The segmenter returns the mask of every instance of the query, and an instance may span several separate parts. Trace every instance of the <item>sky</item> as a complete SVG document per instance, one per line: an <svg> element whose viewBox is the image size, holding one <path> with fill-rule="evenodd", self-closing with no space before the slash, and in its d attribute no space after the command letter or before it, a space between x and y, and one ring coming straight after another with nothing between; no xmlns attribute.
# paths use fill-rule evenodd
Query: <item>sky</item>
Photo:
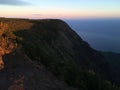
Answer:
<svg viewBox="0 0 120 90"><path fill-rule="evenodd" d="M32 18L36 19L49 18L120 18L120 0L0 0L0 17L7 17L24 18Z"/></svg>

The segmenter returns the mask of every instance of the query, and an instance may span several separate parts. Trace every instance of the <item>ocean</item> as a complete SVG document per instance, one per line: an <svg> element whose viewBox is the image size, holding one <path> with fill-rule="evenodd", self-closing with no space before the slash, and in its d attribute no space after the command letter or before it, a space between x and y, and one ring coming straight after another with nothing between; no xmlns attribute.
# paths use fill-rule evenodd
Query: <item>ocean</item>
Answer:
<svg viewBox="0 0 120 90"><path fill-rule="evenodd" d="M120 19L73 19L69 20L63 20L65 21L69 24L72 29L79 35L80 35L81 38L89 43L92 48L93 46L93 48L101 51L114 52L120 53Z"/></svg>

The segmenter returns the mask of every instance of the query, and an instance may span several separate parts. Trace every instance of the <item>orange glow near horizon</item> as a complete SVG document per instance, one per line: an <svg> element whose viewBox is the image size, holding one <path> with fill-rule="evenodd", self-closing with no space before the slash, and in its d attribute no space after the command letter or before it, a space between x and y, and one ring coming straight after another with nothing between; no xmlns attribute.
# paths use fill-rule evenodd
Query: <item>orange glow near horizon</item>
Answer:
<svg viewBox="0 0 120 90"><path fill-rule="evenodd" d="M120 12L119 14L109 13L103 13L105 14L101 13L94 13L96 12L92 13L87 12L75 13L77 12L73 13L69 12L65 13L64 12L60 13L58 12L57 14L57 11L55 15L55 13L52 14L48 12L44 12L40 13L41 12L32 13L34 12L23 13L19 13L12 11L14 12L9 13L11 12L5 12L1 14L1 17L15 17L20 18L18 17L23 18L31 18L35 19L48 18L61 18L59 19L64 18L69 18L67 19L72 18L72 19L77 18L116 18L114 17L120 18Z"/></svg>
<svg viewBox="0 0 120 90"><path fill-rule="evenodd" d="M93 13L95 14L91 13L93 14L89 13L85 13L75 14L71 13L63 14L49 14L49 13L35 14L27 13L29 14L24 13L26 14L14 13L15 14L11 13L13 14L5 13L3 15L2 13L0 17L5 17L20 18L29 18L33 19L31 18L35 19L50 18L61 18L59 19L63 18L67 19L82 18L120 18L120 14L115 15L111 14L97 14Z"/></svg>
<svg viewBox="0 0 120 90"><path fill-rule="evenodd" d="M0 15L1 17L5 17L26 18L40 19L43 18L73 18L71 19L78 18L120 18L120 4L119 6L120 1L112 0L75 0L77 1L69 0L46 0L42 1L40 0L36 1L30 0L22 0L19 2L15 1L10 3L11 2L5 2L4 4L0 4ZM29 5L24 2L31 3ZM17 3L16 4L16 5L13 4ZM24 5L22 4L25 3Z"/></svg>
<svg viewBox="0 0 120 90"><path fill-rule="evenodd" d="M1 11L0 9L1 15L1 17L5 17L20 18L26 18L37 19L52 18L56 18L63 19L63 18L67 19L82 18L120 18L120 12L117 11L119 10L114 10L111 12L107 12L103 10L102 12L102 10L100 11L94 10L94 12L87 10L80 9L78 10L74 10L54 9L55 10L43 9L33 8L29 9L29 7L22 8L20 7L9 7L11 8L7 7L5 9L2 5L1 7ZM12 9L13 8L15 9Z"/></svg>

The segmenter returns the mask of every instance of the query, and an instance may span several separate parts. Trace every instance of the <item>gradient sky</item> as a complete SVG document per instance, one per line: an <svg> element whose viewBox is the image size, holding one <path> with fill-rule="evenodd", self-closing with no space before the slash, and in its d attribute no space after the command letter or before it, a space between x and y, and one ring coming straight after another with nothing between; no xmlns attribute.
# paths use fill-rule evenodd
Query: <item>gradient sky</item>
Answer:
<svg viewBox="0 0 120 90"><path fill-rule="evenodd" d="M0 16L3 17L14 17L31 18L107 18L105 17L112 18L120 18L120 0L0 0Z"/></svg>

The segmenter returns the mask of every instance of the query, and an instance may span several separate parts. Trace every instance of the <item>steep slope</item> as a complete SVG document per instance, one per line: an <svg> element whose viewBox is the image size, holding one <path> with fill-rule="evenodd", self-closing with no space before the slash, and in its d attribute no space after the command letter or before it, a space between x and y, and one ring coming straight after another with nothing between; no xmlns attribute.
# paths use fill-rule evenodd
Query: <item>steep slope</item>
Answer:
<svg viewBox="0 0 120 90"><path fill-rule="evenodd" d="M0 23L0 90L59 90L76 90L78 89L68 87L64 81L63 80L59 80L50 72L41 64L40 63L38 64L32 61L22 50L22 46L18 43L17 44L17 40L20 40L11 32L13 31L9 31L9 28L5 22L3 23L4 22Z"/></svg>
<svg viewBox="0 0 120 90"><path fill-rule="evenodd" d="M110 72L109 65L105 59L101 54L101 53L95 50L89 46L89 44L84 41L63 21L54 19L54 20L50 19L44 20L38 20L16 19L1 19L0 21L1 21L8 25L8 28L3 30L0 35L5 41L4 40L1 42L6 43L3 48L1 43L0 46L4 52L7 50L10 52L1 54L1 58L4 62L5 63L1 63L0 79L1 90L14 90L14 88L18 88L22 90L76 90L75 87L76 88L80 90L119 90L119 88L114 85L113 85L108 81L109 77L108 75ZM69 87L71 86L75 88L71 88ZM3 67L4 64L4 69Z"/></svg>
<svg viewBox="0 0 120 90"><path fill-rule="evenodd" d="M16 32L18 36L23 38L23 42L22 40L23 46L29 54L34 55L36 55L32 57L38 57L41 55L37 55L43 51L44 54L46 54L52 58L52 57L57 60L61 60L65 61L68 60L74 63L83 68L92 69L96 71L103 72L105 73L106 71L108 74L109 70L109 67L103 56L97 51L90 47L89 44L84 41L64 22L59 20L40 20L36 21L30 21L34 24L33 25L29 30L20 31ZM27 50L31 49L31 51L30 52ZM43 59L45 58L42 55ZM35 53L34 51L35 49Z"/></svg>
<svg viewBox="0 0 120 90"><path fill-rule="evenodd" d="M119 86L120 82L120 77L119 79L120 73L120 54L119 53L107 52L102 52L102 53L105 57L110 66L111 70L111 77L113 81L114 82L116 82Z"/></svg>

